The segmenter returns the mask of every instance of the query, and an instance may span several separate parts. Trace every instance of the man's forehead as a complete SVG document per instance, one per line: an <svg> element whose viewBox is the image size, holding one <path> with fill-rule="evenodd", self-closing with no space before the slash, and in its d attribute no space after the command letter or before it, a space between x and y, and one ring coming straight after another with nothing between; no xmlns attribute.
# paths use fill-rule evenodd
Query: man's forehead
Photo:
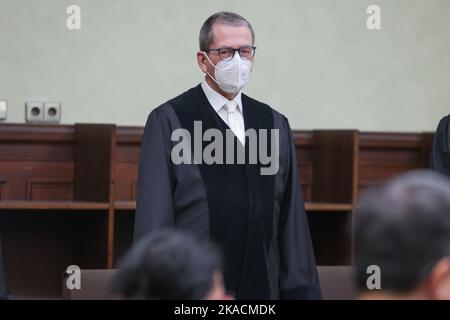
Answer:
<svg viewBox="0 0 450 320"><path fill-rule="evenodd" d="M224 46L230 46L232 47L238 45L238 46L247 45L252 45L252 35L250 30L248 26L244 25L237 26L224 24L215 24L212 29L213 33L213 39L212 43L217 45Z"/></svg>

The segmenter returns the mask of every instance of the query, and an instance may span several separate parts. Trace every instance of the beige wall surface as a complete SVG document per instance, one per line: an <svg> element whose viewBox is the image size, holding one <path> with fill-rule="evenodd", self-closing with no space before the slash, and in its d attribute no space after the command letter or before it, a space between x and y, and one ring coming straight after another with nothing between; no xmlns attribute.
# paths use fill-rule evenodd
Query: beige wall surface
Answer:
<svg viewBox="0 0 450 320"><path fill-rule="evenodd" d="M162 103L200 82L203 76L196 63L195 54L198 49L198 32L204 20L212 13L223 10L235 11L248 19L255 29L257 52L250 84L244 89L245 93L272 106L286 115L294 129L349 128L372 131L433 131L440 118L450 112L450 0L285 0L279 1L257 0L240 1L234 0L152 0L0 0L0 99L8 100L8 123L25 121L25 101L58 101L62 103L62 124L89 122L143 126L149 112ZM367 6L375 4L381 8L381 30L371 31L366 28ZM81 30L68 30L66 9L71 3L81 7Z"/></svg>

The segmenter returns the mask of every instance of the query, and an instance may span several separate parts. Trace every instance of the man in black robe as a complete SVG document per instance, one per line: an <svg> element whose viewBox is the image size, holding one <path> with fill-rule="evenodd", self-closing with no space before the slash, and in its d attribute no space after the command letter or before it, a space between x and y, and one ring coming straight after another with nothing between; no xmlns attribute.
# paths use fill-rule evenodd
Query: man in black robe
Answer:
<svg viewBox="0 0 450 320"><path fill-rule="evenodd" d="M207 18L200 31L200 50L197 54L197 61L206 79L200 84L163 104L151 112L146 123L142 144L138 181L137 205L134 236L135 240L155 230L176 227L202 238L210 239L219 245L223 252L225 262L224 275L227 291L239 299L321 299L321 292L296 163L296 156L292 133L286 118L270 107L243 94L241 90L248 80L255 53L253 29L248 21L235 13L219 12ZM222 141L218 131L224 138L233 133L233 149L219 147L209 154L214 157L214 161L198 158L199 154L204 157L211 149L211 144ZM190 147L178 153L185 161L180 163L174 156L182 143ZM265 150L273 156L269 162L260 153ZM257 142L247 133L252 130L257 133ZM254 162L255 150L256 145L260 157ZM245 162L239 162L239 155L245 155ZM204 138L199 142L199 132Z"/></svg>
<svg viewBox="0 0 450 320"><path fill-rule="evenodd" d="M443 118L440 122L437 129L433 142L430 158L430 168L434 170L438 171L450 177L450 115Z"/></svg>

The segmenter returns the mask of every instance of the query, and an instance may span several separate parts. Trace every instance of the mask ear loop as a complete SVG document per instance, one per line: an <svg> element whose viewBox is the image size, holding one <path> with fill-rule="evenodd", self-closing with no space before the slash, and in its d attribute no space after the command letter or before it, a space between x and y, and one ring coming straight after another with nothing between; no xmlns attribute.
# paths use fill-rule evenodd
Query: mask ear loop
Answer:
<svg viewBox="0 0 450 320"><path fill-rule="evenodd" d="M212 62L209 58L205 51L202 51L202 52L210 64L216 69L218 69ZM216 84L220 85L220 84L207 70L206 73Z"/></svg>

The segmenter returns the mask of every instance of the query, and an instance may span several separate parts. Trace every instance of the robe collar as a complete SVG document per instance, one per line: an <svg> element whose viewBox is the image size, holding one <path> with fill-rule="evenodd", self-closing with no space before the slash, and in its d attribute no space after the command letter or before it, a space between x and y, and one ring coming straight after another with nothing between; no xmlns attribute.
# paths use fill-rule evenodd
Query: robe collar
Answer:
<svg viewBox="0 0 450 320"><path fill-rule="evenodd" d="M226 103L230 101L228 99L217 92L210 87L206 80L202 80L201 86L208 100L208 101L216 112L223 108ZM240 90L239 92L236 96L232 101L236 102L240 112L243 113L242 98L242 93Z"/></svg>

